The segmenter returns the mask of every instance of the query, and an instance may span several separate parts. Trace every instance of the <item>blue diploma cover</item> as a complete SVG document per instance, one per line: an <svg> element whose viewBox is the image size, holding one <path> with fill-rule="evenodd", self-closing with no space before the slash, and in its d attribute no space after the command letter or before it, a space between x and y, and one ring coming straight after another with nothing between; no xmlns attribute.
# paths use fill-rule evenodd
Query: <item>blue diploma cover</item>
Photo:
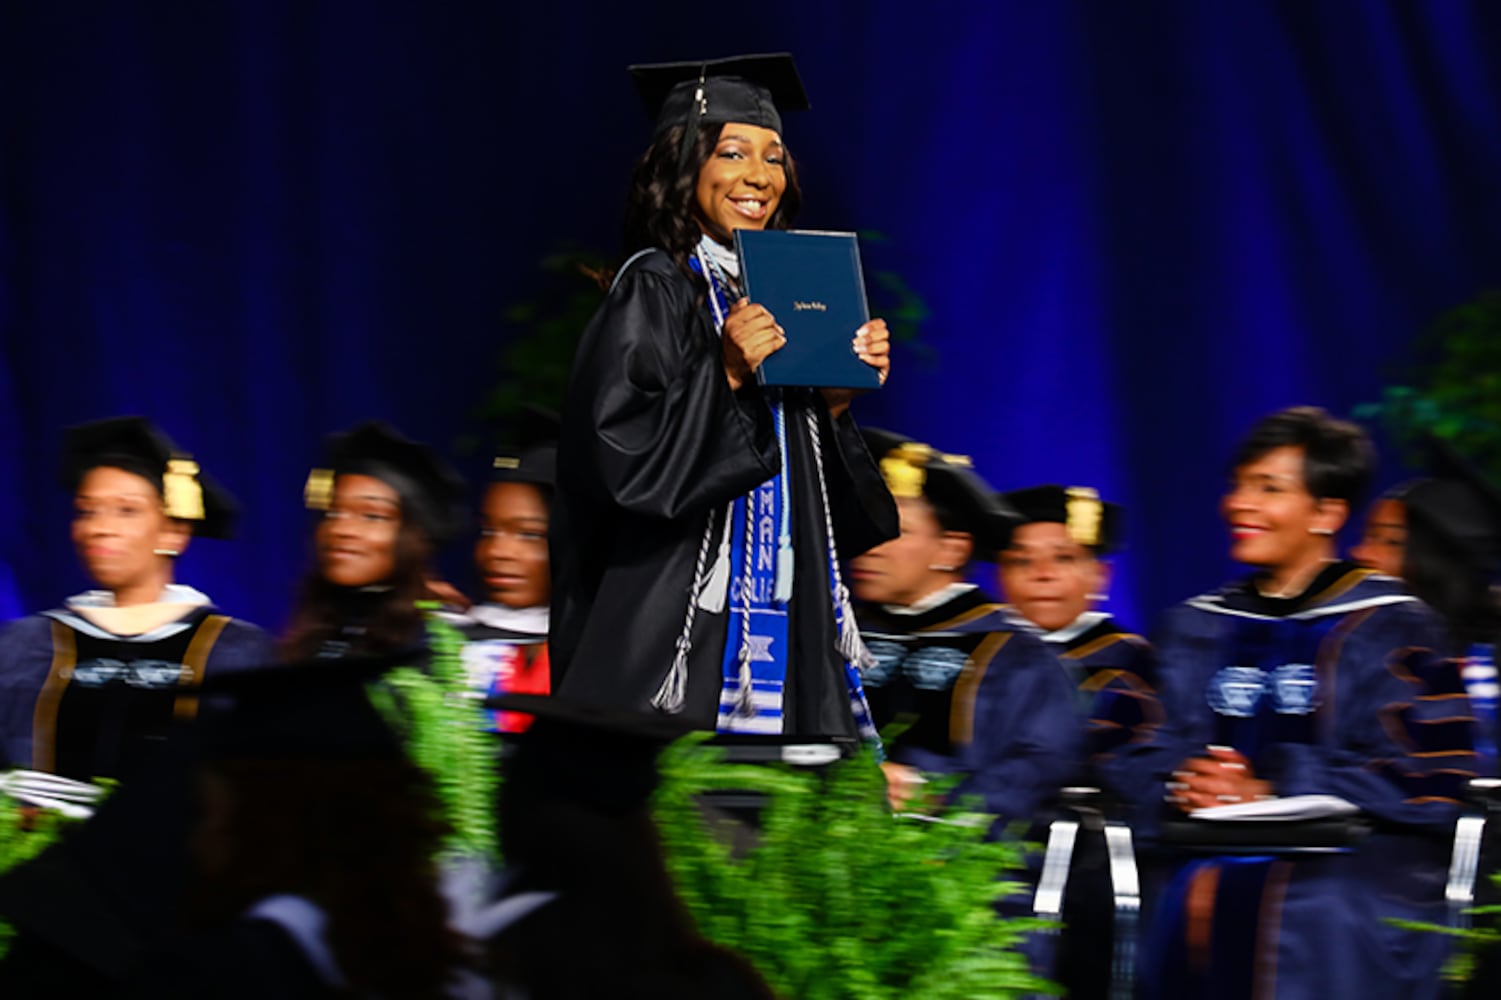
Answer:
<svg viewBox="0 0 1501 1000"><path fill-rule="evenodd" d="M875 389L880 387L878 372L855 355L852 342L858 328L870 319L856 234L835 232L734 230L734 238L741 265L741 281L747 299L768 309L786 333L787 343L761 363L756 373L762 385Z"/></svg>

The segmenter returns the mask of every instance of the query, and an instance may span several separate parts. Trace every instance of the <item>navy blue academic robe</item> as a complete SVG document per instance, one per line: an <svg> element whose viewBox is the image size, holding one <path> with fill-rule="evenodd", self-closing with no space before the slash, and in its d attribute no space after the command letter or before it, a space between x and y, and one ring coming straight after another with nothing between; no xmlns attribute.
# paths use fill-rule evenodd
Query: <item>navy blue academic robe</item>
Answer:
<svg viewBox="0 0 1501 1000"><path fill-rule="evenodd" d="M907 716L911 725L887 750L891 760L931 772L963 774L955 797L977 796L985 810L1005 820L1036 821L1069 777L1081 738L1069 676L1032 627L972 587L914 615L872 606L861 609L862 636L878 664L863 675L877 728Z"/></svg>
<svg viewBox="0 0 1501 1000"><path fill-rule="evenodd" d="M1150 740L1163 717L1154 689L1157 672L1155 651L1142 636L1126 631L1108 614L1091 610L1063 628L1042 636L1071 675L1083 731L1082 757L1070 784L1102 788L1105 810L1113 812L1119 808L1119 797L1095 767L1095 760L1110 760L1122 747ZM1111 986L1115 915L1108 853L1103 831L1086 824L1078 830L1062 911L1064 926L1051 976L1063 986L1066 995L1080 998L1105 997Z"/></svg>
<svg viewBox="0 0 1501 1000"><path fill-rule="evenodd" d="M1445 644L1442 621L1395 581L1345 563L1328 566L1297 598L1263 598L1249 579L1189 601L1170 612L1157 644L1161 662L1159 688L1167 721L1150 741L1125 747L1108 765L1148 803L1161 804L1170 769L1211 744L1233 746L1281 796L1323 793L1345 799L1373 819L1375 831L1348 853L1249 858L1205 857L1185 861L1162 894L1142 972L1152 997L1427 997L1437 995L1446 939L1391 926L1389 918L1442 921L1445 876L1458 794L1472 771L1471 711L1454 663L1437 654Z"/></svg>
<svg viewBox="0 0 1501 1000"><path fill-rule="evenodd" d="M138 636L118 636L66 608L21 618L0 633L0 768L28 766L78 780L107 777L123 780L149 766L175 722L196 716L197 696L181 689L210 673L263 666L276 660L271 641L259 627L223 615L209 604L191 608L176 620Z"/></svg>

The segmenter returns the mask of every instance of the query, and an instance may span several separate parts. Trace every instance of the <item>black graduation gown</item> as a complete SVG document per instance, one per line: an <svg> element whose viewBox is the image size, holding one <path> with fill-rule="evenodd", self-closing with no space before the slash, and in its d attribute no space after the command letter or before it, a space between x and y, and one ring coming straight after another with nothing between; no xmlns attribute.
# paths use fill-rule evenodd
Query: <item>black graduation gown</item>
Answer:
<svg viewBox="0 0 1501 1000"><path fill-rule="evenodd" d="M684 623L706 523L714 521L711 560L727 504L776 474L782 465L771 408L762 389L753 383L734 393L725 380L719 334L698 289L663 252L652 252L626 268L582 336L572 371L561 431L552 541L553 598L549 644L555 694L608 706L646 711L670 669ZM829 590L826 535L807 413L818 421L832 520L840 558L852 558L898 533L896 507L849 413L834 421L820 397L810 390L789 390L785 408L795 573L783 731L808 735L856 736ZM728 614L697 610L693 629L684 716L695 725L713 729L717 715Z"/></svg>

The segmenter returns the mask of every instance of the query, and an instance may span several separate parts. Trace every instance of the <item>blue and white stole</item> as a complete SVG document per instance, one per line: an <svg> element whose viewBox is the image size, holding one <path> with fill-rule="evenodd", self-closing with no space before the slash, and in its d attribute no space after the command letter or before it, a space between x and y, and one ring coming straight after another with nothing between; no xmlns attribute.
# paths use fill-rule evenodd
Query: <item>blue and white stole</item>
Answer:
<svg viewBox="0 0 1501 1000"><path fill-rule="evenodd" d="M728 505L722 521L717 555L711 567L707 561L716 518L710 517L699 552L688 613L673 665L652 703L670 713L681 709L686 691L686 669L696 608L719 614L729 602L730 617L721 668L722 684L716 729L725 733L782 733L794 571L785 408L780 389L766 389L784 465L777 475ZM879 746L858 670L867 658L838 566L823 470L816 416L809 410L808 421L813 443L829 551L827 576L853 717L862 738ZM708 301L720 334L728 313L728 283L712 246L707 254L701 246L688 264L708 282Z"/></svg>

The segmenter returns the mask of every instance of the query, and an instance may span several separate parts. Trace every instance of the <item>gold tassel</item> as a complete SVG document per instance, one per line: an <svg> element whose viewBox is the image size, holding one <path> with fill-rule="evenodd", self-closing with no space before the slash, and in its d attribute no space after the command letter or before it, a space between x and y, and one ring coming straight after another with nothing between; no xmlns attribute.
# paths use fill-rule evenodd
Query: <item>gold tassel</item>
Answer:
<svg viewBox="0 0 1501 1000"><path fill-rule="evenodd" d="M305 506L310 509L327 510L331 507L334 487L334 473L332 469L315 468L310 471L304 490Z"/></svg>
<svg viewBox="0 0 1501 1000"><path fill-rule="evenodd" d="M164 508L167 515L175 519L202 521L205 516L202 487L198 481L199 466L192 460L176 458L169 460L163 479L163 492Z"/></svg>
<svg viewBox="0 0 1501 1000"><path fill-rule="evenodd" d="M1084 487L1071 487L1066 490L1066 529L1071 539L1078 544L1091 548L1099 545L1103 506L1095 489Z"/></svg>
<svg viewBox="0 0 1501 1000"><path fill-rule="evenodd" d="M896 498L917 498L922 496L926 480L926 464L935 453L928 446L914 442L907 442L889 452L880 461L881 472L891 494Z"/></svg>

